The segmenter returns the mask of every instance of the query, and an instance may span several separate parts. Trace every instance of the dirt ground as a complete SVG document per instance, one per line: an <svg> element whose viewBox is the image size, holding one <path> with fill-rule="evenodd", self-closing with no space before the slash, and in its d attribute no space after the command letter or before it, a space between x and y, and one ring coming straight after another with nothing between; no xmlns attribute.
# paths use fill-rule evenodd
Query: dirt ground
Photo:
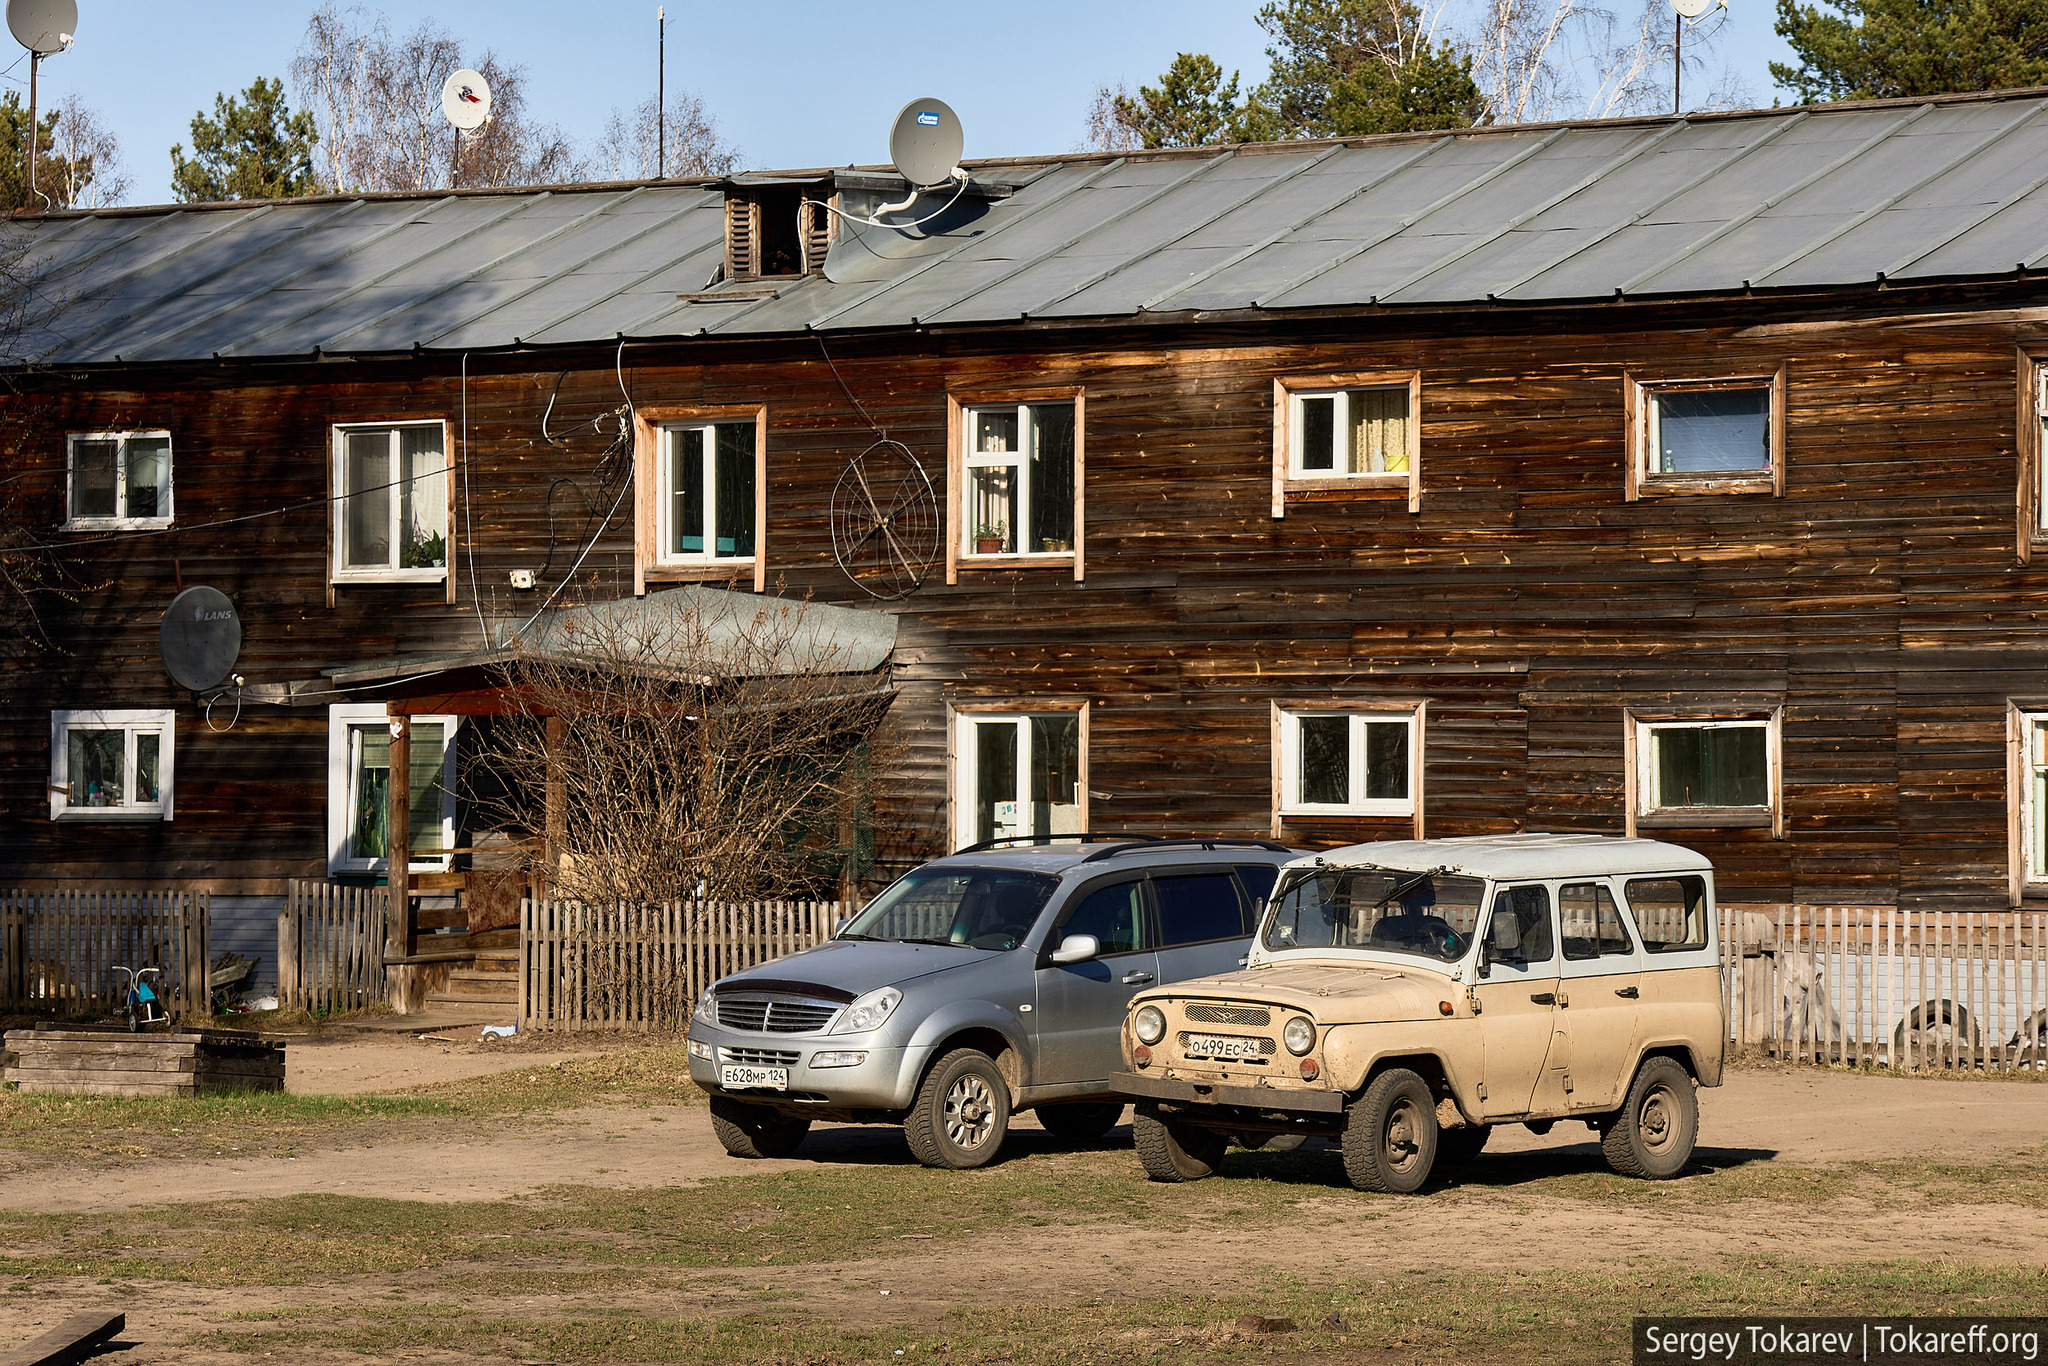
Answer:
<svg viewBox="0 0 2048 1366"><path fill-rule="evenodd" d="M1645 1186L1608 1177L1585 1128L1563 1123L1547 1138L1516 1128L1498 1131L1486 1157L1394 1229L1379 1203L1362 1219L1330 1153L1329 1188L1301 1188L1295 1207L1315 1236L1294 1238L1206 1223L1184 1229L1026 1226L1004 1232L999 1275L966 1297L976 1302L1037 1306L1096 1302L1136 1282L1190 1294L1231 1292L1252 1265L1284 1277L1313 1278L1334 1268L1549 1268L1589 1247L1613 1264L1709 1269L1780 1256L1821 1263L1905 1258L2048 1270L2048 1202L1959 1206L1930 1201L1879 1204L1858 1194L1812 1201L1780 1196L1703 1208L1679 1182ZM791 1160L741 1163L717 1147L702 1104L594 1106L512 1118L443 1139L353 1140L291 1157L35 1164L0 1183L0 1211L84 1214L223 1200L328 1194L429 1202L492 1201L562 1186L659 1191L732 1176L903 1168L913 1161L896 1129L820 1124ZM1800 1069L1731 1069L1724 1087L1703 1093L1699 1156L1704 1168L1823 1174L1856 1167L2037 1165L2048 1126L2048 1086L2021 1080L1931 1080ZM801 1296L803 1314L826 1321L909 1326L934 1322L963 1304L960 1247L898 1233L877 1257L750 1270L744 1291L728 1275L652 1278L643 1290L491 1291L487 1272L468 1306L511 1315L584 1309L668 1314L742 1312L762 1297ZM289 1051L290 1089L310 1094L359 1094L520 1068L536 1070L592 1049L527 1038L510 1045L384 1034L301 1041ZM404 1292L404 1277L309 1287L121 1288L133 1304L127 1362L244 1362L249 1356L162 1346L274 1303L347 1305ZM31 1298L0 1302L0 1343L29 1336L67 1311L106 1302L106 1285L57 1280ZM1061 1148L1026 1116L1020 1119L1005 1161L1028 1161ZM1113 1134L1099 1160L1132 1162L1127 1127ZM1581 1184L1567 1195L1547 1184L1562 1175ZM427 1352L421 1360L486 1360Z"/></svg>

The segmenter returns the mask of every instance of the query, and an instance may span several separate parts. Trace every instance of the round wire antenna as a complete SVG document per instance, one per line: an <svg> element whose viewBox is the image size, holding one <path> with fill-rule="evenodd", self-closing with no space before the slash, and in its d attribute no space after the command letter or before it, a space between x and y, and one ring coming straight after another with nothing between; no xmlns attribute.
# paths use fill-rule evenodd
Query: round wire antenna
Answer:
<svg viewBox="0 0 2048 1366"><path fill-rule="evenodd" d="M940 511L934 484L910 448L898 441L884 438L853 459L840 477L830 502L830 523L835 560L852 582L872 596L884 600L901 599L915 590L926 577L938 555L940 543Z"/></svg>
<svg viewBox="0 0 2048 1366"><path fill-rule="evenodd" d="M952 179L964 148L964 133L957 115L942 101L926 97L907 104L895 120L890 139L891 159L897 170L915 187L936 185Z"/></svg>
<svg viewBox="0 0 2048 1366"><path fill-rule="evenodd" d="M441 103L445 116L458 130L469 131L482 126L491 116L491 94L487 82L478 72L466 68L455 71L445 80L441 95Z"/></svg>
<svg viewBox="0 0 2048 1366"><path fill-rule="evenodd" d="M1696 19L1713 7L1715 0L1670 0L1671 6L1677 14L1686 19Z"/></svg>
<svg viewBox="0 0 2048 1366"><path fill-rule="evenodd" d="M71 43L77 27L78 10L75 0L7 0L6 16L9 29L22 46L41 57L64 51Z"/></svg>
<svg viewBox="0 0 2048 1366"><path fill-rule="evenodd" d="M195 586L178 593L164 613L160 630L161 656L167 673L177 684L195 693L215 687L230 676L238 657L243 635L238 615L228 597L210 586Z"/></svg>

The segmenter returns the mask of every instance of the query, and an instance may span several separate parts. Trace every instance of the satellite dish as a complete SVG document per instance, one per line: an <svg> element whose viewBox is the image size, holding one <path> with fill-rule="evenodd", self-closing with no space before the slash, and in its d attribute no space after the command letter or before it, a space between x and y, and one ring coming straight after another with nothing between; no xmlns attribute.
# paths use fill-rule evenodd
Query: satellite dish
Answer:
<svg viewBox="0 0 2048 1366"><path fill-rule="evenodd" d="M876 598L887 600L904 598L919 586L937 558L940 543L939 506L934 485L913 453L901 442L885 438L851 461L837 483L830 503L830 524L835 560L855 585Z"/></svg>
<svg viewBox="0 0 2048 1366"><path fill-rule="evenodd" d="M1696 19L1714 7L1715 0L1670 0L1671 5L1678 15L1686 19Z"/></svg>
<svg viewBox="0 0 2048 1366"><path fill-rule="evenodd" d="M914 188L939 184L953 178L964 147L963 127L954 112L942 101L928 98L911 101L899 114L891 131L890 148L892 163Z"/></svg>
<svg viewBox="0 0 2048 1366"><path fill-rule="evenodd" d="M164 613L160 631L162 661L169 676L180 686L198 693L217 686L229 677L238 658L243 632L231 600L214 588L197 585L178 594Z"/></svg>
<svg viewBox="0 0 2048 1366"><path fill-rule="evenodd" d="M6 14L9 29L22 46L39 56L51 55L63 51L72 43L77 25L78 12L75 0L8 0Z"/></svg>
<svg viewBox="0 0 2048 1366"><path fill-rule="evenodd" d="M458 130L469 131L480 127L489 119L491 110L491 93L484 77L474 70L460 69L451 74L444 83L440 101L445 115Z"/></svg>

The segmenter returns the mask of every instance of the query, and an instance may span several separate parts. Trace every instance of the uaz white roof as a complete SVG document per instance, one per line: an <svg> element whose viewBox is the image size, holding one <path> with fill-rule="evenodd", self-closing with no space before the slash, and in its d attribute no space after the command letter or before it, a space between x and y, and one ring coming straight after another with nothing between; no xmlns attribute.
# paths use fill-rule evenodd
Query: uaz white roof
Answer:
<svg viewBox="0 0 2048 1366"><path fill-rule="evenodd" d="M1417 872L1441 868L1471 876L1501 880L1668 873L1711 873L1711 863L1702 855L1687 848L1655 840L1565 833L1529 833L1459 838L1375 842L1346 846L1290 862L1287 869L1370 866Z"/></svg>

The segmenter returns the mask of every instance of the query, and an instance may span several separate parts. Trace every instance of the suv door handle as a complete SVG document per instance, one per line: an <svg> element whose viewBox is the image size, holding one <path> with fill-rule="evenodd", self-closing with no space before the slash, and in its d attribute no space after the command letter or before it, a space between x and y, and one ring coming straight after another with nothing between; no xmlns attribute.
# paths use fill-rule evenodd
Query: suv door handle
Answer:
<svg viewBox="0 0 2048 1366"><path fill-rule="evenodd" d="M1122 975L1122 983L1126 985L1140 985L1154 981L1154 974L1140 970L1134 970Z"/></svg>
<svg viewBox="0 0 2048 1366"><path fill-rule="evenodd" d="M1556 1001L1555 993L1532 993L1530 999L1533 1003L1545 1005L1553 1005Z"/></svg>
<svg viewBox="0 0 2048 1366"><path fill-rule="evenodd" d="M1616 989L1615 994L1619 997L1631 999L1635 999L1639 997L1639 989L1635 985Z"/></svg>

